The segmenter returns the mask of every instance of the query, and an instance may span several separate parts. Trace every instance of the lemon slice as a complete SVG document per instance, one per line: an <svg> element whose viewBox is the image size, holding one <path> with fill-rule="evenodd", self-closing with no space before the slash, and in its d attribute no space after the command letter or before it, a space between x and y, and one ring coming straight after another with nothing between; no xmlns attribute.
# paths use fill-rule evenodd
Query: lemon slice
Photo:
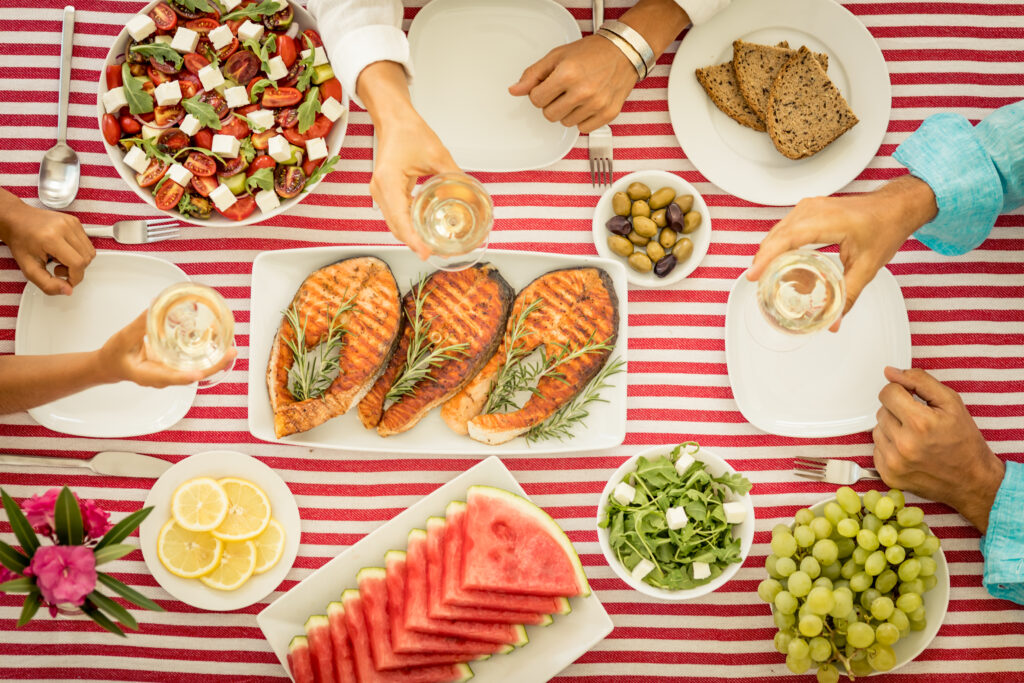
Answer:
<svg viewBox="0 0 1024 683"><path fill-rule="evenodd" d="M213 530L223 522L228 513L229 503L227 494L217 481L208 477L202 477L189 480L180 485L172 496L171 507L173 518L182 529L196 532Z"/></svg>
<svg viewBox="0 0 1024 683"><path fill-rule="evenodd" d="M254 574L261 574L269 570L279 561L283 554L285 545L285 530L275 519L271 519L266 529L258 536L252 540L257 550L257 562Z"/></svg>
<svg viewBox="0 0 1024 683"><path fill-rule="evenodd" d="M228 542L224 544L224 548L219 565L209 574L199 577L200 581L210 588L226 591L231 591L240 587L253 575L257 559L257 552L255 544L251 541L243 541L241 542Z"/></svg>
<svg viewBox="0 0 1024 683"><path fill-rule="evenodd" d="M228 498L227 513L223 520L212 532L218 538L225 541L241 541L255 538L267 528L271 518L271 504L265 493L258 487L246 480L234 478L224 478L217 482L224 490Z"/></svg>
<svg viewBox="0 0 1024 683"><path fill-rule="evenodd" d="M185 578L196 578L209 573L215 569L221 561L224 543L207 532L196 532L183 529L173 518L164 524L159 533L157 544L158 557L163 566L174 575Z"/></svg>

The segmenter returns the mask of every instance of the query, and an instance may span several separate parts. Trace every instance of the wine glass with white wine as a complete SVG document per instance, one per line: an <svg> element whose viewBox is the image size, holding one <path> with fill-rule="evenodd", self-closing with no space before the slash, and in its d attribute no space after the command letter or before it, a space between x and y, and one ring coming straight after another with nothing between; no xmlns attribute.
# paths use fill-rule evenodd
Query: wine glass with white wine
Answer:
<svg viewBox="0 0 1024 683"><path fill-rule="evenodd" d="M234 321L232 313L223 297L211 287L187 281L169 286L154 299L148 311L146 330L146 349L150 357L172 368L180 370L207 370L219 364L234 344ZM225 379L234 365L234 360L230 366L199 382L199 388L211 387Z"/></svg>
<svg viewBox="0 0 1024 683"><path fill-rule="evenodd" d="M433 254L427 259L432 265L443 270L461 270L477 263L485 251L493 221L493 205L489 194L477 180L463 173L442 173L432 177L419 187L412 202L412 221L417 233Z"/></svg>

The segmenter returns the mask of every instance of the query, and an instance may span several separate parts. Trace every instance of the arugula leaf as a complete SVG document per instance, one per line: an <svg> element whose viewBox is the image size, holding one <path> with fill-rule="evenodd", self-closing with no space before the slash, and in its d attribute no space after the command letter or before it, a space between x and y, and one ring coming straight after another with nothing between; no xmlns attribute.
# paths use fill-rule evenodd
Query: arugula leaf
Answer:
<svg viewBox="0 0 1024 683"><path fill-rule="evenodd" d="M130 48L130 52L134 52L146 57L151 57L165 64L171 65L176 69L181 69L183 62L183 57L175 50L168 45L163 43L154 42L154 43L134 45Z"/></svg>
<svg viewBox="0 0 1024 683"><path fill-rule="evenodd" d="M299 90L303 91L309 88L311 80L314 74L315 48L309 36L303 34L303 39L309 54L300 60L300 64L304 67L300 73L295 87Z"/></svg>
<svg viewBox="0 0 1024 683"><path fill-rule="evenodd" d="M169 165L174 164L174 158L162 151L151 138L131 138L123 139L119 142L131 145L137 145L141 146L143 150L149 158L158 160Z"/></svg>
<svg viewBox="0 0 1024 683"><path fill-rule="evenodd" d="M124 92L129 107L129 111L133 114L140 114L152 112L154 107L154 101L152 97L144 91L140 82L134 78L130 72L128 64L124 63L122 66L122 73Z"/></svg>
<svg viewBox="0 0 1024 683"><path fill-rule="evenodd" d="M306 133L312 126L315 122L317 114L321 112L321 107L319 99L319 87L314 87L309 90L304 101L298 108L298 132L302 134Z"/></svg>
<svg viewBox="0 0 1024 683"><path fill-rule="evenodd" d="M250 5L236 9L232 12L221 17L221 22L243 18L253 19L260 16L266 16L274 14L283 9L282 3L277 0L265 0L256 5Z"/></svg>
<svg viewBox="0 0 1024 683"><path fill-rule="evenodd" d="M233 116L244 122L251 130L257 133L261 133L266 131L267 129L255 123L253 120L246 116L236 112L232 112Z"/></svg>
<svg viewBox="0 0 1024 683"><path fill-rule="evenodd" d="M209 4L208 0L171 0L171 3L183 8L183 9L195 12L212 12L213 8Z"/></svg>
<svg viewBox="0 0 1024 683"><path fill-rule="evenodd" d="M165 174L155 185L152 190L153 194L156 195L159 191L162 185L166 182L170 180L169 176Z"/></svg>
<svg viewBox="0 0 1024 683"><path fill-rule="evenodd" d="M185 111L199 121L202 126L220 130L221 126L220 118L217 115L213 107L200 99L201 95L197 94L192 97L182 100L181 103Z"/></svg>
<svg viewBox="0 0 1024 683"><path fill-rule="evenodd" d="M277 85L274 80L263 78L255 83L251 88L250 103L256 103L260 96L266 88L270 87L277 90Z"/></svg>
<svg viewBox="0 0 1024 683"><path fill-rule="evenodd" d="M271 57L270 53L276 50L276 35L272 33L261 44L256 40L250 39L243 42L243 46L251 50L261 61L261 67L265 72L269 73L269 61Z"/></svg>
<svg viewBox="0 0 1024 683"><path fill-rule="evenodd" d="M256 155L256 151L251 142L251 137L246 137L240 141L240 148L239 153L244 159L247 165L252 162L253 159Z"/></svg>
<svg viewBox="0 0 1024 683"><path fill-rule="evenodd" d="M194 151L213 158L218 161L223 165L226 165L225 160L219 155L206 148L190 146L189 147L185 147L175 152L174 157L175 160L179 158L183 153Z"/></svg>
<svg viewBox="0 0 1024 683"><path fill-rule="evenodd" d="M273 168L269 167L265 167L258 170L246 179L246 189L251 194L254 189L269 190L274 190Z"/></svg>
<svg viewBox="0 0 1024 683"><path fill-rule="evenodd" d="M340 159L339 155L335 155L326 160L323 164L314 169L308 178L304 187L304 192L308 192L311 186L320 180L334 169L334 167Z"/></svg>

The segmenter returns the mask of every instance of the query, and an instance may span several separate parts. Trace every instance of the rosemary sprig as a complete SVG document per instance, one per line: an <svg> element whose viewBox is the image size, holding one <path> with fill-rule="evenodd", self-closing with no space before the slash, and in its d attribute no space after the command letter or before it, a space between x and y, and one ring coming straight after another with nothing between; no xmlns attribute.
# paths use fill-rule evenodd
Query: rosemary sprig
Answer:
<svg viewBox="0 0 1024 683"><path fill-rule="evenodd" d="M285 339L285 343L293 355L294 361L290 374L292 376L290 392L296 400L300 401L312 398L321 398L330 386L338 369L338 360L340 351L344 343L343 338L347 331L339 322L341 314L352 309L353 295L337 309L330 321L326 338L313 349L305 350L305 340L309 314L307 313L300 322L298 308L295 304L283 313L295 334L295 339Z"/></svg>
<svg viewBox="0 0 1024 683"><path fill-rule="evenodd" d="M530 429L525 435L527 443L554 438L561 440L572 438L574 428L589 416L588 405L596 401L608 402L599 395L602 390L612 386L607 380L612 376L625 371L625 363L620 359L616 358L607 363L595 377L590 381L582 392L560 408L546 420Z"/></svg>
<svg viewBox="0 0 1024 683"><path fill-rule="evenodd" d="M523 309L517 317L508 333L505 351L505 361L498 373L488 394L482 413L487 414L498 412L506 412L517 408L514 399L516 393L527 386L530 378L524 376L523 365L520 361L531 353L520 343L526 334L525 325L527 317L544 305L543 298L538 297Z"/></svg>

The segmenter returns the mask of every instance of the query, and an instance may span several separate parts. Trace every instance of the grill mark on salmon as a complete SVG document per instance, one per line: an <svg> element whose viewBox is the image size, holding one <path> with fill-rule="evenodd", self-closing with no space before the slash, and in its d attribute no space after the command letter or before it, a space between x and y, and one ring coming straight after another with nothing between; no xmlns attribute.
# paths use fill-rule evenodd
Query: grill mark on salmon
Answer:
<svg viewBox="0 0 1024 683"><path fill-rule="evenodd" d="M295 332L286 319L282 319L272 347L267 369L267 386L274 417L275 434L278 438L310 429L345 412L369 390L382 370L397 341L401 318L398 287L390 268L380 259L369 256L348 258L315 271L300 286L289 306L297 306L300 321L308 317L304 346L307 350L315 347L326 337L334 312L351 297L352 309L340 315L339 322L346 330L338 361L339 373L322 397L297 401L288 389L288 373L295 359L286 342L295 340Z"/></svg>

